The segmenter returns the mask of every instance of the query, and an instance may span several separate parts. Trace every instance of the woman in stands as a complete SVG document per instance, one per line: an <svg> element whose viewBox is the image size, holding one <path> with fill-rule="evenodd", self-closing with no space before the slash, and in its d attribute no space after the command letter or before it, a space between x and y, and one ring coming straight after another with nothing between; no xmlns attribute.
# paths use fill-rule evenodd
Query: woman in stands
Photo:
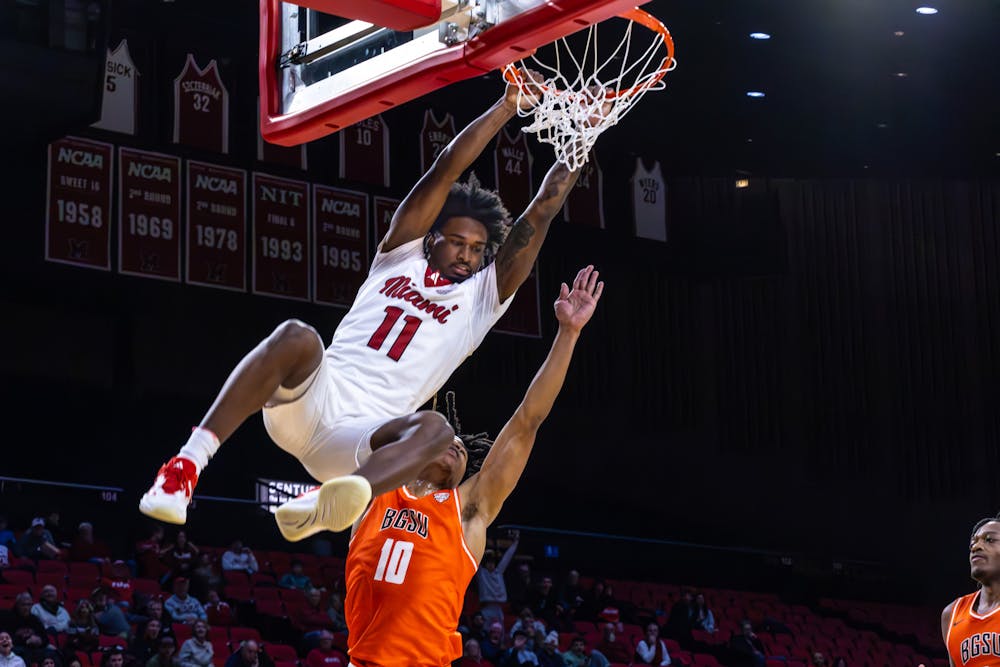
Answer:
<svg viewBox="0 0 1000 667"><path fill-rule="evenodd" d="M702 630L711 634L715 634L716 626L714 616L707 604L703 594L699 593L695 598L692 609L691 618L692 629Z"/></svg>
<svg viewBox="0 0 1000 667"><path fill-rule="evenodd" d="M178 533L174 544L166 548L171 567L170 578L173 579L180 576L189 577L194 567L199 551L198 547L193 543L189 541L185 531L181 530Z"/></svg>
<svg viewBox="0 0 1000 667"><path fill-rule="evenodd" d="M941 618L942 635L949 653L951 664L966 667L977 667L996 664L1000 658L1000 612L1000 517L981 519L973 528L969 546L970 574L972 579L979 584L978 590L955 600L944 609Z"/></svg>
<svg viewBox="0 0 1000 667"><path fill-rule="evenodd" d="M72 614L66 632L68 636L64 649L68 659L75 659L75 651L87 653L97 650L100 632L96 619L92 603L87 599L81 599L77 604Z"/></svg>

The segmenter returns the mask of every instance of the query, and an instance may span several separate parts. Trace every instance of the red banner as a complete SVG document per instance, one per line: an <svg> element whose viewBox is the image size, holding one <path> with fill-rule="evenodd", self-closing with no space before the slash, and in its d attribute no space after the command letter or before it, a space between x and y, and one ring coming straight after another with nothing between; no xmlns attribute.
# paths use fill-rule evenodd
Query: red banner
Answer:
<svg viewBox="0 0 1000 667"><path fill-rule="evenodd" d="M246 290L246 174L244 170L223 167L189 160L187 164L187 208L186 225L187 283L240 291Z"/></svg>
<svg viewBox="0 0 1000 667"><path fill-rule="evenodd" d="M364 193L318 185L314 185L312 206L314 247L313 268L313 300L318 303L349 307L365 279L369 263L368 222L368 196Z"/></svg>
<svg viewBox="0 0 1000 667"><path fill-rule="evenodd" d="M173 156L119 147L119 203L118 210L119 244L119 273L176 281L180 281L180 159Z"/></svg>
<svg viewBox="0 0 1000 667"><path fill-rule="evenodd" d="M497 332L520 336L540 338L541 334L539 285L538 276L538 265L537 261L529 276L518 290L510 307L493 329Z"/></svg>
<svg viewBox="0 0 1000 667"><path fill-rule="evenodd" d="M253 173L253 293L299 300L309 300L309 186L306 182Z"/></svg>
<svg viewBox="0 0 1000 667"><path fill-rule="evenodd" d="M110 144L69 137L49 143L46 224L46 260L106 270L110 270L110 236L113 148Z"/></svg>
<svg viewBox="0 0 1000 667"><path fill-rule="evenodd" d="M375 235L375 249L387 235L393 215L401 203L401 200L389 197L375 196L373 204Z"/></svg>

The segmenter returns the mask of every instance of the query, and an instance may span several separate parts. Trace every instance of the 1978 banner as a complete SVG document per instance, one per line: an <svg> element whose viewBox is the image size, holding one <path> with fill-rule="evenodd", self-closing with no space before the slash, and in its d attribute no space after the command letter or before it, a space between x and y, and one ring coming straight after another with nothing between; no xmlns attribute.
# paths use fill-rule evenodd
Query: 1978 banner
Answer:
<svg viewBox="0 0 1000 667"><path fill-rule="evenodd" d="M173 156L119 147L119 273L137 275L175 281L180 281L180 158Z"/></svg>
<svg viewBox="0 0 1000 667"><path fill-rule="evenodd" d="M241 291L246 290L246 174L244 170L230 168L189 160L187 164L187 283Z"/></svg>
<svg viewBox="0 0 1000 667"><path fill-rule="evenodd" d="M71 137L66 137L50 144L48 151L48 179L46 221L46 260L106 270L110 270L110 238L113 148L110 144Z"/></svg>
<svg viewBox="0 0 1000 667"><path fill-rule="evenodd" d="M306 182L253 173L253 293L308 301L310 294L309 285L309 186Z"/></svg>

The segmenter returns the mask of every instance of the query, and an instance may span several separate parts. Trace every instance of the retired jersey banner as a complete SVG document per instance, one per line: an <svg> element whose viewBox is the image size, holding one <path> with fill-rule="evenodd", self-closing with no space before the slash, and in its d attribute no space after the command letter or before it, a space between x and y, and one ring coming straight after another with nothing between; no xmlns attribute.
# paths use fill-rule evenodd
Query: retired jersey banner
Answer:
<svg viewBox="0 0 1000 667"><path fill-rule="evenodd" d="M180 281L180 158L173 156L119 147L119 204L118 209L119 235L119 273L176 281Z"/></svg>
<svg viewBox="0 0 1000 667"><path fill-rule="evenodd" d="M375 237L373 252L387 235L393 216L401 203L401 200L389 197L375 196L373 202Z"/></svg>
<svg viewBox="0 0 1000 667"><path fill-rule="evenodd" d="M112 187L113 148L110 144L71 137L66 137L48 145L48 161L45 260L106 270L110 270L110 234Z"/></svg>
<svg viewBox="0 0 1000 667"><path fill-rule="evenodd" d="M368 196L364 193L318 185L314 185L312 209L313 219L313 234L315 254L313 258L313 300L318 303L349 307L366 277L369 263L368 224Z"/></svg>
<svg viewBox="0 0 1000 667"><path fill-rule="evenodd" d="M241 291L246 290L246 190L247 176L246 171L194 161L187 161L187 200L186 233L187 264L186 281L191 284Z"/></svg>
<svg viewBox="0 0 1000 667"><path fill-rule="evenodd" d="M310 300L309 245L309 186L306 182L253 173L253 282L252 289L254 293L299 300Z"/></svg>
<svg viewBox="0 0 1000 667"><path fill-rule="evenodd" d="M537 261L528 277L518 290L510 307L494 327L495 331L508 334L528 337L541 338L541 328L540 303L538 273L538 265Z"/></svg>

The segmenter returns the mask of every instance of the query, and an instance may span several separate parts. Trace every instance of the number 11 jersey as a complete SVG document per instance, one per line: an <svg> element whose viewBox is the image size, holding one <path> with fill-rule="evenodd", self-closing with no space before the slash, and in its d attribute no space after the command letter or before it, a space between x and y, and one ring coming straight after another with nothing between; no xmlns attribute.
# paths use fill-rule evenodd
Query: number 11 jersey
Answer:
<svg viewBox="0 0 1000 667"><path fill-rule="evenodd" d="M389 419L413 413L437 392L455 370L480 344L489 330L511 305L513 295L502 304L499 299L495 262L460 283L452 283L430 269L423 248L424 238L419 238L386 252L378 252L351 308L338 327L326 352L336 390L336 417L385 417Z"/></svg>

